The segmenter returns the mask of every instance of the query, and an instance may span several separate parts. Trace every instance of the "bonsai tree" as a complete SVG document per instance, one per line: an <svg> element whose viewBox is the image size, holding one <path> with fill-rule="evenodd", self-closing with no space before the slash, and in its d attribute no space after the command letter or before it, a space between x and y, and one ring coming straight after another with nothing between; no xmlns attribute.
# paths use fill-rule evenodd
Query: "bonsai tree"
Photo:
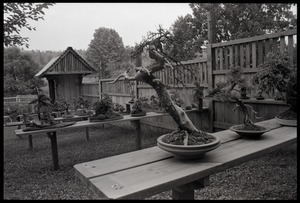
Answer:
<svg viewBox="0 0 300 203"><path fill-rule="evenodd" d="M260 90L268 94L274 94L277 90L281 95L285 95L284 99L288 105L289 104L290 108L276 117L291 120L297 120L297 75L296 64L292 65L290 62L291 57L289 56L287 52L282 53L280 52L268 52L266 59L263 63L258 66L259 70L255 75L253 79L253 84L257 85Z"/></svg>
<svg viewBox="0 0 300 203"><path fill-rule="evenodd" d="M53 125L55 124L54 121L53 117L51 115L53 109L53 105L50 101L52 100L46 95L39 92L41 91L37 88L36 87L36 92L38 96L36 99L32 100L29 104L34 104L36 105L38 117L39 121L35 121L34 124L38 126L42 126Z"/></svg>
<svg viewBox="0 0 300 203"><path fill-rule="evenodd" d="M138 98L140 99L135 100L133 104L131 112L131 116L145 116L146 114L145 110L143 110L143 99Z"/></svg>
<svg viewBox="0 0 300 203"><path fill-rule="evenodd" d="M133 60L140 57L141 53L145 51L149 53L149 57L152 59L150 64L144 67L136 67L136 72L134 76L129 76L129 70L125 71L124 73L119 75L115 80L109 83L114 83L120 78L124 76L125 80L131 81L135 80L137 81L141 81L151 86L156 92L163 108L169 113L176 123L179 129L173 132L169 134L164 137L164 142L170 143L178 145L193 145L204 144L212 142L217 138L209 134L196 128L187 115L186 112L173 101L169 92L166 87L166 85L153 75L158 71L163 70L166 64L167 65L174 69L173 65L169 62L172 61L179 65L184 66L163 51L163 44L168 41L172 42L172 38L169 32L161 28L159 28L157 33L148 33L148 37L141 42L136 48L132 55ZM180 79L176 78L177 82Z"/></svg>
<svg viewBox="0 0 300 203"><path fill-rule="evenodd" d="M72 108L70 103L66 100L64 98L60 98L56 100L55 99L54 106L55 111L61 111L66 113L62 116L67 117L71 117L74 115L71 112L71 108Z"/></svg>
<svg viewBox="0 0 300 203"><path fill-rule="evenodd" d="M93 104L93 108L95 112L95 114L90 117L90 121L101 121L109 119L117 119L124 118L118 113L113 111L113 103L111 99L108 95L104 94L102 99L101 100L96 102Z"/></svg>
<svg viewBox="0 0 300 203"><path fill-rule="evenodd" d="M194 83L196 87L194 91L193 98L194 104L195 102L198 107L198 111L202 112L203 108L203 91L204 87L202 85L201 87L199 82L196 82Z"/></svg>
<svg viewBox="0 0 300 203"><path fill-rule="evenodd" d="M242 72L243 73L241 68L237 66L238 67L231 67L231 68L227 75L227 82L218 83L216 88L215 88L211 91L209 91L208 97L214 96L216 98L222 101L231 101L236 102L236 108L233 110L240 110L243 115L243 125L241 130L259 131L262 130L262 127L254 124L251 119L251 115L252 111L256 116L257 112L249 105L244 103L241 99L242 88L246 88L247 86L245 80L246 79L242 76ZM258 118L260 117L255 117Z"/></svg>

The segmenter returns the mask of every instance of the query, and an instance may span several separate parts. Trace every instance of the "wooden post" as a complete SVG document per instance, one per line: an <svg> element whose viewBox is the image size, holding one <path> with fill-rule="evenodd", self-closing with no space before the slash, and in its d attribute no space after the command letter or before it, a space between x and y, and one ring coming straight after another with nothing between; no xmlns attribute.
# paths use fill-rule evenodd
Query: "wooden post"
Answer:
<svg viewBox="0 0 300 203"><path fill-rule="evenodd" d="M140 120L134 120L130 121L132 125L133 125L136 130L136 150L140 150L141 148L141 129Z"/></svg>
<svg viewBox="0 0 300 203"><path fill-rule="evenodd" d="M212 45L215 41L216 40L215 27L215 20L214 15L212 12L208 12L207 16L208 26L208 36L207 55L207 72L208 76L207 80L208 84L208 90L212 90L214 85L213 82L213 65L214 54L212 49Z"/></svg>
<svg viewBox="0 0 300 203"><path fill-rule="evenodd" d="M33 150L33 146L32 135L30 135L32 134L28 135L29 146L29 150L33 151L31 150Z"/></svg>
<svg viewBox="0 0 300 203"><path fill-rule="evenodd" d="M58 156L57 141L56 132L54 131L52 132L47 132L47 136L50 138L51 142L52 155L53 163L54 170L60 169L59 168L59 161Z"/></svg>
<svg viewBox="0 0 300 203"><path fill-rule="evenodd" d="M203 188L209 185L209 176L208 176L201 179L184 185L177 187L173 189L172 190L172 199L175 200L194 200L194 190L196 189Z"/></svg>

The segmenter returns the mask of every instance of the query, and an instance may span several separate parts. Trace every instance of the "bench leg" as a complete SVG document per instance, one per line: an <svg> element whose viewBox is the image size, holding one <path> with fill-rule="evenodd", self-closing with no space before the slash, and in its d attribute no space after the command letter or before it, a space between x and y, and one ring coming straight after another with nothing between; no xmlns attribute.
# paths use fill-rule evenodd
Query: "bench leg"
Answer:
<svg viewBox="0 0 300 203"><path fill-rule="evenodd" d="M172 199L175 200L194 200L194 191L193 189L182 191L178 190L175 188L176 189L172 189Z"/></svg>
<svg viewBox="0 0 300 203"><path fill-rule="evenodd" d="M54 170L60 169L59 168L59 161L58 156L57 141L56 132L48 132L47 134L51 141L51 145L52 153L53 164Z"/></svg>
<svg viewBox="0 0 300 203"><path fill-rule="evenodd" d="M89 130L87 126L86 129L86 141L89 141Z"/></svg>
<svg viewBox="0 0 300 203"><path fill-rule="evenodd" d="M197 181L192 182L185 185L180 186L173 189L172 190L172 196L173 200L194 200L194 190L199 188L203 188L209 185L209 176L204 178L203 178Z"/></svg>
<svg viewBox="0 0 300 203"><path fill-rule="evenodd" d="M140 120L135 120L131 121L131 123L134 127L136 130L136 149L139 150L141 149L141 129Z"/></svg>
<svg viewBox="0 0 300 203"><path fill-rule="evenodd" d="M29 150L33 150L33 146L32 135L30 135L32 134L28 135L29 146Z"/></svg>

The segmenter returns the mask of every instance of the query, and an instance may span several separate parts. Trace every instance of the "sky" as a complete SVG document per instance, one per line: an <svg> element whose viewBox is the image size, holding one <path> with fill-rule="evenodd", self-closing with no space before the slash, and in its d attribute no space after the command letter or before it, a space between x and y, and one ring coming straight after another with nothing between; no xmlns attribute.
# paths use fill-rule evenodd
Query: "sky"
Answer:
<svg viewBox="0 0 300 203"><path fill-rule="evenodd" d="M102 27L114 29L122 39L124 46L133 46L138 43L146 36L149 31L156 32L160 24L165 29L169 29L179 16L184 16L189 13L192 14L192 10L187 3L57 3L45 10L44 20L34 21L27 21L31 26L36 27L36 31L30 31L26 28L22 29L20 33L22 37L29 37L29 50L37 50L44 51L48 50L55 51L63 51L70 46L75 49L82 49L86 50L93 37L96 29ZM26 46L22 47L27 50Z"/></svg>
<svg viewBox="0 0 300 203"><path fill-rule="evenodd" d="M27 21L31 26L36 27L36 31L30 31L24 27L20 32L21 36L29 38L29 50L37 50L44 51L48 50L55 51L63 51L70 46L76 50L81 49L86 50L93 37L96 29L102 27L114 29L122 39L124 46L133 46L141 41L146 36L149 31L156 32L160 24L165 29L169 29L173 23L177 20L179 16L184 16L188 14L192 14L192 10L188 3L57 3L45 10L44 20L34 21ZM292 9L296 14L296 5ZM25 46L21 48L27 49Z"/></svg>

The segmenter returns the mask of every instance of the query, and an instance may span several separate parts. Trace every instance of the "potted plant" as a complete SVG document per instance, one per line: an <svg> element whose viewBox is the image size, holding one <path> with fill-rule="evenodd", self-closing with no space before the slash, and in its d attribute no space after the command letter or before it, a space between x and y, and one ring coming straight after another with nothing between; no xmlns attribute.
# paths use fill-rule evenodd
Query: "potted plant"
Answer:
<svg viewBox="0 0 300 203"><path fill-rule="evenodd" d="M143 101L140 99L138 99L134 101L131 112L130 116L131 115L133 117L145 116L146 115L146 111L144 110L143 109Z"/></svg>
<svg viewBox="0 0 300 203"><path fill-rule="evenodd" d="M148 106L150 106L150 109L153 109L151 110L158 113L162 113L166 112L164 108L162 106L161 101L160 103L159 98L154 95L151 95L150 100L150 102Z"/></svg>
<svg viewBox="0 0 300 203"><path fill-rule="evenodd" d="M199 82L196 82L194 83L196 87L194 91L193 97L193 101L194 101L196 105L194 106L197 106L199 112L202 112L203 110L203 91L204 87L202 85L201 87Z"/></svg>
<svg viewBox="0 0 300 203"><path fill-rule="evenodd" d="M297 72L296 65L290 63L290 57L287 52L282 53L280 52L269 52L264 62L258 66L259 71L255 75L253 78L253 84L258 85L259 89L263 91L268 94L278 92L279 95L284 95L285 102L289 105L289 109L279 114L275 118L279 124L291 126L297 126Z"/></svg>
<svg viewBox="0 0 300 203"><path fill-rule="evenodd" d="M144 51L148 52L151 59L153 59L149 65L136 68L137 70L134 76L129 76L127 71L120 75L113 81L109 83L115 83L120 78L124 76L125 80L132 81L134 80L143 82L151 86L156 92L162 106L166 111L174 119L179 129L171 133L160 136L157 140L158 147L173 154L174 157L180 159L197 159L203 157L207 152L217 148L220 144L220 138L196 128L186 113L173 99L165 84L155 77L155 72L165 69L165 63L168 63L169 66L173 67L169 61L174 60L165 53L163 51L162 43L165 43L170 38L170 33L161 28L160 28L157 33L149 33L147 38L138 45L132 54L132 58L138 58L141 54Z"/></svg>
<svg viewBox="0 0 300 203"><path fill-rule="evenodd" d="M219 100L223 101L236 102L236 107L234 110L239 109L243 115L243 124L235 125L231 126L229 129L237 133L242 136L250 138L258 138L264 133L270 130L268 127L259 125L253 123L251 119L251 113L253 112L257 118L260 118L256 116L257 112L249 105L244 103L241 98L242 88L246 89L247 87L245 80L242 76L242 69L239 67L231 67L227 75L227 82L219 83L216 88L209 92L208 96L213 96Z"/></svg>
<svg viewBox="0 0 300 203"><path fill-rule="evenodd" d="M102 122L104 121L121 119L123 118L123 116L113 110L113 103L111 99L108 95L104 94L102 99L101 99L93 104L93 109L95 113L89 119L90 122Z"/></svg>

